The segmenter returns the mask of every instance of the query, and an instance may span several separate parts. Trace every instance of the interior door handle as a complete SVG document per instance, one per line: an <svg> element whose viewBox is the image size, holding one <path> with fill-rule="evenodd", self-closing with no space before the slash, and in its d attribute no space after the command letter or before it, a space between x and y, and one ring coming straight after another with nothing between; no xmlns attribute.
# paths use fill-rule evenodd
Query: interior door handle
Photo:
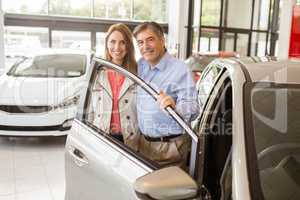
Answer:
<svg viewBox="0 0 300 200"><path fill-rule="evenodd" d="M71 156L76 165L79 165L77 166L81 167L88 164L88 160L86 156L79 150L76 148L72 146L69 146L68 148L68 152Z"/></svg>

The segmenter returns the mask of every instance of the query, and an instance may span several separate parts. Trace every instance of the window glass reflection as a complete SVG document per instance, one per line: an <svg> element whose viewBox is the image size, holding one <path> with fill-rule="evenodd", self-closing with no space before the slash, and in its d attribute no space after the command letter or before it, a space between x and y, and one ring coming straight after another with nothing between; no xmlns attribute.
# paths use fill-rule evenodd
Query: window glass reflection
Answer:
<svg viewBox="0 0 300 200"><path fill-rule="evenodd" d="M223 23L225 27L236 28L242 28L249 29L251 26L251 15L252 15L251 11L252 4L252 0L242 0L244 1L236 0L229 0L227 5L225 6L224 19Z"/></svg>
<svg viewBox="0 0 300 200"><path fill-rule="evenodd" d="M36 52L37 51L42 48L48 48L49 38L48 29L46 28L27 27L11 26L5 26L4 31L4 39L5 53L7 57L11 57L20 56Z"/></svg>
<svg viewBox="0 0 300 200"><path fill-rule="evenodd" d="M49 10L50 14L61 15L83 16L91 16L91 0L49 0L49 6L50 6Z"/></svg>
<svg viewBox="0 0 300 200"><path fill-rule="evenodd" d="M166 22L167 14L166 10L167 6L167 0L150 0L146 1L142 0L134 0L134 2L133 15L135 20L148 20L160 22Z"/></svg>
<svg viewBox="0 0 300 200"><path fill-rule="evenodd" d="M55 48L63 48L80 49L89 50L91 49L91 45L90 32L84 32L66 31L52 31L52 47Z"/></svg>
<svg viewBox="0 0 300 200"><path fill-rule="evenodd" d="M218 51L219 47L219 30L217 29L201 29L202 33L201 31L200 46L200 52L213 51Z"/></svg>
<svg viewBox="0 0 300 200"><path fill-rule="evenodd" d="M94 15L95 17L104 18L126 19L130 19L131 13L131 0L116 0L112 1L104 0L95 0L94 3Z"/></svg>
<svg viewBox="0 0 300 200"><path fill-rule="evenodd" d="M42 14L47 14L48 6L48 1L46 0L2 0L2 7L5 12L16 13L23 13Z"/></svg>
<svg viewBox="0 0 300 200"><path fill-rule="evenodd" d="M236 52L238 52L240 56L247 56L248 49L249 35L247 34L238 34Z"/></svg>
<svg viewBox="0 0 300 200"><path fill-rule="evenodd" d="M252 40L251 44L252 46L251 51L251 55L262 56L266 55L265 54L266 46L266 35L268 34L264 33L258 33L254 32L253 34L252 32Z"/></svg>
<svg viewBox="0 0 300 200"><path fill-rule="evenodd" d="M268 0L258 0L260 1L256 1L255 6L254 19L254 23L253 25L254 29L265 30L269 29L268 28L269 13L270 5L270 1Z"/></svg>
<svg viewBox="0 0 300 200"><path fill-rule="evenodd" d="M204 0L202 3L202 19L201 21L202 25L217 26L219 26L220 22L219 23L220 19L221 3L221 1L219 0Z"/></svg>
<svg viewBox="0 0 300 200"><path fill-rule="evenodd" d="M96 35L96 55L102 57L106 56L104 55L105 53L105 39L106 33L102 32L97 32Z"/></svg>
<svg viewBox="0 0 300 200"><path fill-rule="evenodd" d="M63 16L92 17L110 19L141 20L150 20L160 22L167 22L167 8L168 0L149 0L147 1L141 0L76 0L2 0L3 11L13 13L38 14L61 15Z"/></svg>

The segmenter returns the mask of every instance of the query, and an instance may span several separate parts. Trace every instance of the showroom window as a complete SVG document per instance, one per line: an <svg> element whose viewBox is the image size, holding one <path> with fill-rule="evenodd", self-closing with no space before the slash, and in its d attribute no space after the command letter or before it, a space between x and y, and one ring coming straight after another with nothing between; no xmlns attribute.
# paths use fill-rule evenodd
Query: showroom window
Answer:
<svg viewBox="0 0 300 200"><path fill-rule="evenodd" d="M91 48L91 44L90 33L88 32L67 31L66 31L52 31L52 47L55 48L64 48L77 49L90 50Z"/></svg>
<svg viewBox="0 0 300 200"><path fill-rule="evenodd" d="M41 14L47 14L48 10L48 1L46 0L2 0L2 7L4 11L14 13Z"/></svg>
<svg viewBox="0 0 300 200"><path fill-rule="evenodd" d="M6 40L6 44L5 48L6 52L25 55L28 51L24 50L28 45L32 45L31 49L35 51L41 47L60 48L73 48L91 50L100 56L104 56L104 41L105 33L112 24L119 23L124 23L132 30L143 21L149 19L158 21L167 33L169 24L165 23L166 19L167 0L156 0L148 1L143 5L141 0L48 0L2 0L3 9L5 13L4 16L4 24L7 30L5 33ZM136 49L136 57L140 57L139 51ZM8 31L14 29L18 30L18 33ZM34 30L34 35L30 32ZM166 34L166 43L168 38Z"/></svg>
<svg viewBox="0 0 300 200"><path fill-rule="evenodd" d="M91 15L91 0L49 0L49 14L60 15L64 15L81 16L90 17Z"/></svg>
<svg viewBox="0 0 300 200"><path fill-rule="evenodd" d="M2 6L4 11L9 13L42 14L81 17L108 19L136 20L151 20L159 22L167 22L167 6L168 0L146 0L148 1L140 0L2 0Z"/></svg>
<svg viewBox="0 0 300 200"><path fill-rule="evenodd" d="M167 17L167 0L150 0L146 1L142 0L134 0L134 9L133 7L134 19L137 20L150 20L160 22L165 22Z"/></svg>
<svg viewBox="0 0 300 200"><path fill-rule="evenodd" d="M202 2L203 11L202 16L202 23L203 25L212 26L217 26L219 25L220 13L221 5L221 1L219 0L207 0Z"/></svg>
<svg viewBox="0 0 300 200"><path fill-rule="evenodd" d="M113 1L103 0L94 0L94 16L100 18L107 18L126 19L130 19L131 17L131 11L132 1L130 0L117 0Z"/></svg>
<svg viewBox="0 0 300 200"><path fill-rule="evenodd" d="M11 57L23 55L30 53L33 53L39 49L48 47L48 40L49 36L48 29L46 28L27 27L11 26L5 26L4 31L4 35L5 53L7 57ZM33 52L30 52L30 50L33 50Z"/></svg>
<svg viewBox="0 0 300 200"><path fill-rule="evenodd" d="M49 43L48 40L49 36L48 29L46 28L27 27L13 26L5 26L4 31L4 37L5 59L5 68L9 68L16 62L21 60L23 55L24 56L29 56L33 54L42 48L47 48Z"/></svg>
<svg viewBox="0 0 300 200"><path fill-rule="evenodd" d="M191 3L190 12L193 13L189 21L189 38L191 38L191 42L188 42L188 55L210 51L233 51L238 53L242 56L248 55L255 56L274 55L276 50L278 35L279 10L280 0L247 0L243 1L237 0L190 0Z"/></svg>
<svg viewBox="0 0 300 200"><path fill-rule="evenodd" d="M105 49L105 39L106 33L104 32L97 32L96 35L96 56L99 56L104 57Z"/></svg>
<svg viewBox="0 0 300 200"><path fill-rule="evenodd" d="M201 35L199 43L200 52L213 51L218 51L219 39L219 32L216 30L214 29L204 28L202 29L201 30ZM194 51L197 52L197 51L198 50Z"/></svg>

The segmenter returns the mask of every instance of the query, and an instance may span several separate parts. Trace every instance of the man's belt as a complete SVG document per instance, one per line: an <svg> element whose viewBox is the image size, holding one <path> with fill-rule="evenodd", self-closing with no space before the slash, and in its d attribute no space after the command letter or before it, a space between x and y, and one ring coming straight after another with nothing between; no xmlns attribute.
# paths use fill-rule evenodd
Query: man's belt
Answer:
<svg viewBox="0 0 300 200"><path fill-rule="evenodd" d="M184 134L175 134L177 135L172 135L161 137L151 137L144 135L143 135L146 140L152 142L168 142L172 139L176 138L183 135Z"/></svg>

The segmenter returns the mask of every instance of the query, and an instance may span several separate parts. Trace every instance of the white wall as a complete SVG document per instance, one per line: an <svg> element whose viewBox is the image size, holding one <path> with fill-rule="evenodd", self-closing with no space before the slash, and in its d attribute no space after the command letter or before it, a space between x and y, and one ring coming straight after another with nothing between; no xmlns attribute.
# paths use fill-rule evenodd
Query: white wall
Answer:
<svg viewBox="0 0 300 200"><path fill-rule="evenodd" d="M0 0L0 74L1 74L5 67L4 54L4 14L2 10L2 0Z"/></svg>
<svg viewBox="0 0 300 200"><path fill-rule="evenodd" d="M279 31L278 50L278 55L277 55L279 59L287 59L288 57L290 43L291 25L292 21L292 17L293 5L295 5L296 1L297 0L285 0L280 2L283 4L281 5L280 22Z"/></svg>
<svg viewBox="0 0 300 200"><path fill-rule="evenodd" d="M168 21L169 27L168 38L168 42L167 47L170 51L170 53L178 55L180 59L184 59L185 58L187 43L187 28L185 28L188 24L188 1L186 0L168 0Z"/></svg>

